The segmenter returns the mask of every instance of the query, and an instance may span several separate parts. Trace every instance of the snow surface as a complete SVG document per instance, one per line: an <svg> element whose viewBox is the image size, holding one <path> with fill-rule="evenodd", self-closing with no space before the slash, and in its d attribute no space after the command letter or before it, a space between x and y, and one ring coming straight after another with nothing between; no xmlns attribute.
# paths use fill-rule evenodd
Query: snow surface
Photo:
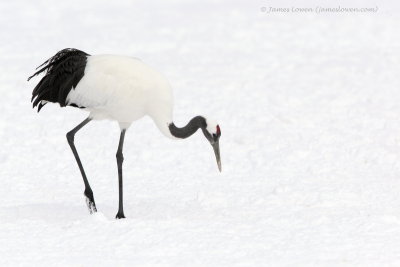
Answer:
<svg viewBox="0 0 400 267"><path fill-rule="evenodd" d="M333 1L318 1L323 4L380 7L376 14L265 14L260 11L261 6L313 5L317 2L297 1L169 1L42 1L15 0L0 2L0 102L0 266L343 266L400 266L400 31L399 8L395 1L337 3ZM124 149L124 187L125 220L114 220L118 203L117 167L115 157L119 135L117 122L91 122L76 135L76 145L93 189L99 213L90 217L84 203L82 179L64 135L87 116L83 111L49 104L38 114L32 109L29 101L35 81L27 83L26 79L40 63L64 47L75 47L92 54L114 53L139 57L165 74L174 88L176 124L182 125L196 114L208 115L221 125L222 136L220 141L223 173L218 172L212 149L200 132L188 140L176 141L164 138L149 118L135 122L127 133Z"/></svg>

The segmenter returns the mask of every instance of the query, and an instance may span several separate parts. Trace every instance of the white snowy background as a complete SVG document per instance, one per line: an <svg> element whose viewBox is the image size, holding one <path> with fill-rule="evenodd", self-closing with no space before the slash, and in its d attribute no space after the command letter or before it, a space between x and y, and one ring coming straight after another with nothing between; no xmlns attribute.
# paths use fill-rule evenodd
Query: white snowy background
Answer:
<svg viewBox="0 0 400 267"><path fill-rule="evenodd" d="M393 1L182 1L43 1L13 0L0 3L0 266L378 266L400 266L400 33L399 6ZM38 114L30 105L31 91L39 78L26 82L36 67L58 50L73 46L92 54L110 53L135 56L164 73L174 88L176 124L183 125L193 116L202 114L217 120L221 126L222 173L218 172L212 149L200 132L183 142L165 139L148 117L134 123L127 133L124 149L124 192L125 220L114 220L118 205L117 167L115 157L119 135L118 123L106 121L91 122L76 135L76 144L92 187L99 213L90 216L84 203L82 178L64 135L88 115L83 111L49 104ZM267 14L260 11L260 7L339 6L378 7L378 13L338 14Z"/></svg>

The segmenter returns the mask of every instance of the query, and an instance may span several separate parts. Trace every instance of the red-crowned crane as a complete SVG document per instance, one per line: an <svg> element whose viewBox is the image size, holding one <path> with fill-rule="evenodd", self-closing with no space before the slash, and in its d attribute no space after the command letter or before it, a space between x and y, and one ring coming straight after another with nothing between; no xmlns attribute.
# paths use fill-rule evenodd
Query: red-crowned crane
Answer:
<svg viewBox="0 0 400 267"><path fill-rule="evenodd" d="M35 73L29 79L44 72L44 76L35 87L32 94L33 107L38 106L38 112L47 102L59 103L60 107L71 106L83 109L90 112L89 116L82 122L69 132L66 136L82 175L85 187L84 193L89 212L93 213L97 211L93 194L74 143L74 136L80 129L92 120L107 119L118 121L121 130L118 148L116 155L118 171L119 191L119 207L116 219L125 218L123 207L123 182L122 178L123 146L125 133L133 121L137 120L146 115L151 117L161 132L166 136L172 138L184 139L190 136L200 129L213 148L220 172L221 166L219 146L219 140L221 133L219 125L201 116L197 116L191 119L187 125L181 128L177 127L172 120L173 101L172 96L172 90L166 78L137 58L111 55L90 55L80 50L68 48L60 51L37 68Z"/></svg>

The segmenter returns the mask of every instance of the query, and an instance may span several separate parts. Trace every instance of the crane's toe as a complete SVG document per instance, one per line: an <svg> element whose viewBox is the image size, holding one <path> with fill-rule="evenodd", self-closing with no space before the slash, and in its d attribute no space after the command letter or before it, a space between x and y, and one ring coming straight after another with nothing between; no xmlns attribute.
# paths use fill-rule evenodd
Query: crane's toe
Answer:
<svg viewBox="0 0 400 267"><path fill-rule="evenodd" d="M98 211L97 210L95 203L93 201L89 200L90 199L86 197L86 203L89 210L89 213L92 214Z"/></svg>
<svg viewBox="0 0 400 267"><path fill-rule="evenodd" d="M116 219L121 219L126 218L123 212L118 212L116 216Z"/></svg>
<svg viewBox="0 0 400 267"><path fill-rule="evenodd" d="M94 199L92 191L85 190L84 195L85 195L85 199L87 206L89 210L89 213L92 214L96 212L97 212L97 210Z"/></svg>
<svg viewBox="0 0 400 267"><path fill-rule="evenodd" d="M85 196L87 206L89 210L89 213L92 214L98 211L97 210L97 209L94 201L92 201L87 197Z"/></svg>

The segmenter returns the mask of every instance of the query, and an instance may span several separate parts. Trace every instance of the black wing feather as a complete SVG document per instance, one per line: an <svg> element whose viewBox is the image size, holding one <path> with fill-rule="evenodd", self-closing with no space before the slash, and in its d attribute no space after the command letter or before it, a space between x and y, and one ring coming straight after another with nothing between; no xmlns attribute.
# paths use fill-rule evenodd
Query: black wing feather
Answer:
<svg viewBox="0 0 400 267"><path fill-rule="evenodd" d="M61 107L66 106L66 99L71 89L75 88L83 76L89 54L79 50L70 48L68 48L60 51L37 68L38 70L33 75L28 78L28 81L35 76L45 72L45 76L40 81L33 90L31 102L33 102L33 108L38 105L38 111L48 102L50 102L59 103Z"/></svg>

